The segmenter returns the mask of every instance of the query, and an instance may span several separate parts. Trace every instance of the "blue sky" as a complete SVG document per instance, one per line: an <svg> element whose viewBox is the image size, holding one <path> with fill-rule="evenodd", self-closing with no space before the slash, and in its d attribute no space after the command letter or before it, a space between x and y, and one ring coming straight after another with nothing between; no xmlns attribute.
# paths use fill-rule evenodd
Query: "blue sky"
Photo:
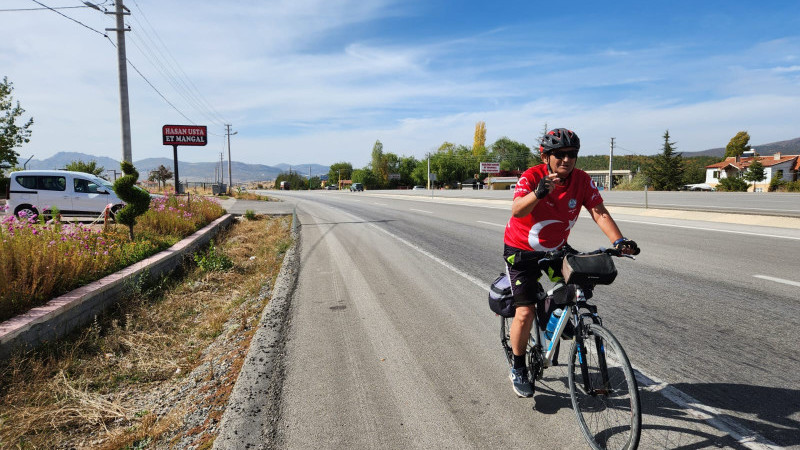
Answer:
<svg viewBox="0 0 800 450"><path fill-rule="evenodd" d="M231 1L227 2L127 0L132 30L127 36L128 58L176 108L168 104L129 67L133 159L172 155L171 148L160 145L162 124L204 124L213 133L207 147L178 149L181 161L214 161L224 151L224 122L233 124L232 159L262 164L351 162L356 166L367 164L374 141L381 140L387 152L420 157L447 141L471 146L476 121L486 121L488 144L504 136L533 146L544 124L572 128L581 136L584 154L608 153L610 137L615 137L620 154L655 154L667 129L680 152L723 147L739 130L748 130L753 145L800 137L800 10L794 2L690 1L652 2L515 2L353 0ZM105 37L50 11L0 12L0 73L15 83L15 96L36 122L32 141L20 150L21 157L43 159L60 151L75 151L117 158L121 156L116 51ZM112 19L93 9L59 10L96 31L113 26ZM39 7L31 0L3 0L0 9ZM39 0L51 7L80 6L77 0Z"/></svg>

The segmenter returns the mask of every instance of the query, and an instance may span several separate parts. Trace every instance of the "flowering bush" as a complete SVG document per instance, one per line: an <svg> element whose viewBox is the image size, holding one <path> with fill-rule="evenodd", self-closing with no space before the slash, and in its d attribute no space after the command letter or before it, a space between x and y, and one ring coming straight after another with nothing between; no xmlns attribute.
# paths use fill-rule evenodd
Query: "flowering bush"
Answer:
<svg viewBox="0 0 800 450"><path fill-rule="evenodd" d="M190 202L172 197L153 199L150 210L142 216L137 224L137 240L131 241L123 227L113 227L103 232L102 227L61 222L57 220L48 221L35 217L23 217L19 219L9 213L0 223L0 321L45 302L54 297L107 275L166 248L222 215L224 211L215 201L193 196Z"/></svg>

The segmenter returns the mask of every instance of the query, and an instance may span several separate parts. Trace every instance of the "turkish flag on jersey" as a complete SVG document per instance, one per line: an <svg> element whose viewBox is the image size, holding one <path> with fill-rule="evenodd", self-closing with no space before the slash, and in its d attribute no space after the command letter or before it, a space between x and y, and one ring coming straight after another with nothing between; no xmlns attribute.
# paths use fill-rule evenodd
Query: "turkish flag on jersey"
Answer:
<svg viewBox="0 0 800 450"><path fill-rule="evenodd" d="M556 184L554 190L544 198L540 200L529 215L521 218L511 217L505 229L504 241L506 245L525 250L551 251L558 249L566 243L571 229L577 221L581 207L592 208L603 202L597 187L589 175L579 169L574 169L565 182ZM514 199L527 195L533 191L541 179L547 175L546 165L542 164L533 167L524 172L516 186Z"/></svg>

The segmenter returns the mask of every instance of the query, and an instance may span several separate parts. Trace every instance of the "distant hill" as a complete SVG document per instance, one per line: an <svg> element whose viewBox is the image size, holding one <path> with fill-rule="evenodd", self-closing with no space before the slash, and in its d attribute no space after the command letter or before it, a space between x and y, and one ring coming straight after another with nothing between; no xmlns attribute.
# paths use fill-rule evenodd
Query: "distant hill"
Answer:
<svg viewBox="0 0 800 450"><path fill-rule="evenodd" d="M312 176L322 176L328 174L329 166L314 164L296 165L280 164L276 166L271 166L233 161L231 167L234 183L242 182L274 180L280 173L288 171L290 167L301 175L308 176L310 165ZM115 170L119 172L120 162L112 158L95 156L76 152L60 152L44 160L31 159L26 166L30 169L63 169L69 162L81 160L85 162L94 161L108 171ZM213 182L219 167L220 162L212 162L194 163L179 161L179 176L181 181L202 181ZM171 158L147 158L133 162L140 174L140 179L146 179L148 173L161 165L173 170L174 162ZM228 179L228 162L223 160L222 169L226 183Z"/></svg>
<svg viewBox="0 0 800 450"><path fill-rule="evenodd" d="M754 147L759 155L766 156L779 152L783 154L800 154L800 137L788 140L775 142L766 144L756 145L751 144L751 147ZM683 157L704 156L710 156L722 158L725 153L725 148L723 147L694 152L681 152Z"/></svg>

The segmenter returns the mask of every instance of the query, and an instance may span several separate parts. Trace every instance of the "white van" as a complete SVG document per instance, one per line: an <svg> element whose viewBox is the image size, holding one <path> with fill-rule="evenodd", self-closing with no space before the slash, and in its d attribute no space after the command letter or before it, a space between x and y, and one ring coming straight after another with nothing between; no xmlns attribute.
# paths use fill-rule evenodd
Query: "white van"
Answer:
<svg viewBox="0 0 800 450"><path fill-rule="evenodd" d="M56 170L24 170L11 173L7 199L8 212L19 216L23 212L29 217L40 213L49 214L54 206L65 216L97 216L103 212L107 205L111 204L113 213L125 204L114 192L112 183L108 181L87 173Z"/></svg>

